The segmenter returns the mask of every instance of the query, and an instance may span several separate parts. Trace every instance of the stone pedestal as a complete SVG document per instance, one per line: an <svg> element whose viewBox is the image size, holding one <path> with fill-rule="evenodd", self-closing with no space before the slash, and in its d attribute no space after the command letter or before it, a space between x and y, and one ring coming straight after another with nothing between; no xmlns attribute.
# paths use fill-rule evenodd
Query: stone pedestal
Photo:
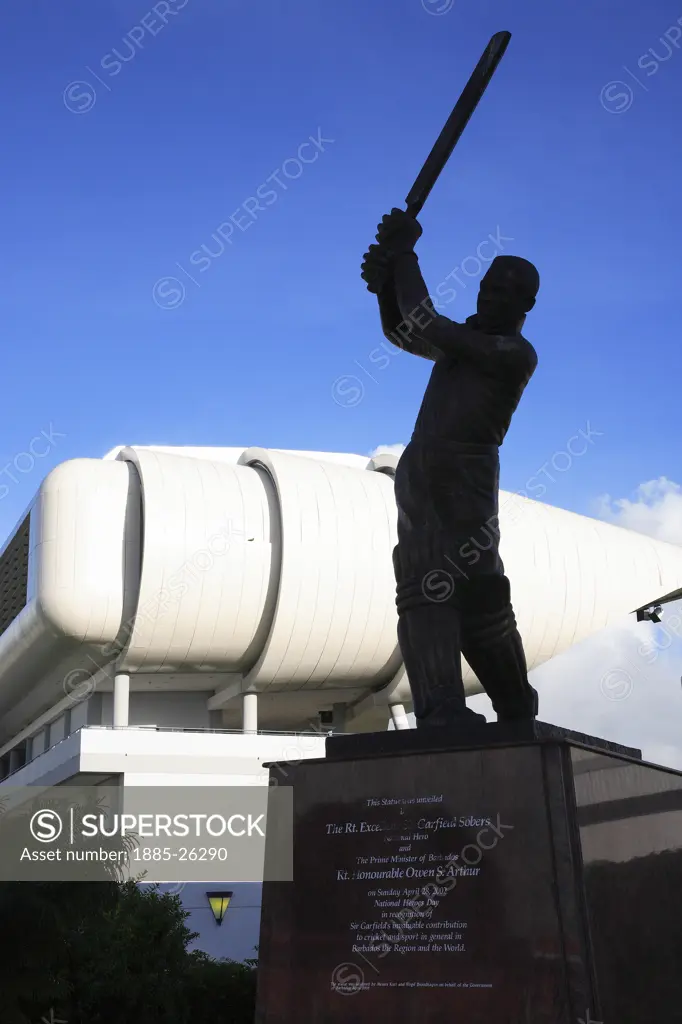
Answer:
<svg viewBox="0 0 682 1024"><path fill-rule="evenodd" d="M682 1020L682 774L642 763L639 751L538 723L515 726L487 725L461 736L451 730L414 730L328 738L326 759L272 767L273 781L294 786L294 883L265 883L263 895L257 1024L465 1024L679 1024Z"/></svg>

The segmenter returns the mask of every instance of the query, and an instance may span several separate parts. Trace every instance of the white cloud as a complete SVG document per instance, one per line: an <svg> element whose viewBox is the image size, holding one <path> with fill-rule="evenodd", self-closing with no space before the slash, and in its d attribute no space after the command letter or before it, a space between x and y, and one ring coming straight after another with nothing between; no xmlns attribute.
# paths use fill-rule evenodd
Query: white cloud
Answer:
<svg viewBox="0 0 682 1024"><path fill-rule="evenodd" d="M620 626L608 629L538 668L531 676L541 695L541 719L640 748L646 760L682 769L682 747L679 724L682 717L682 618L679 605L669 605L664 610L662 623L657 627L650 623L637 623L632 616ZM616 525L673 543L682 544L682 486L664 477L641 484L630 498L614 499L607 494L598 499L595 511L601 518ZM643 645L647 639L656 645L655 652Z"/></svg>
<svg viewBox="0 0 682 1024"><path fill-rule="evenodd" d="M666 626L666 620L657 628L650 623L638 623L633 619L625 620L622 625L608 629L539 667L529 675L540 695L540 719L573 730L641 749L646 760L682 769L682 749L679 738L679 723L682 716L682 688L679 681L682 668L682 617L671 611L667 621L678 625L674 630ZM484 694L469 700L470 706L494 720L489 700ZM654 642L658 649L647 659L642 653L646 641Z"/></svg>
<svg viewBox="0 0 682 1024"><path fill-rule="evenodd" d="M641 484L635 491L633 499L625 498L614 499L609 495L603 495L597 500L595 514L607 521L626 528L649 535L657 539L682 545L682 487L664 476Z"/></svg>
<svg viewBox="0 0 682 1024"><path fill-rule="evenodd" d="M369 457L372 458L379 455L388 454L400 456L405 449L406 445L404 444L390 444L388 445L380 445L369 453Z"/></svg>

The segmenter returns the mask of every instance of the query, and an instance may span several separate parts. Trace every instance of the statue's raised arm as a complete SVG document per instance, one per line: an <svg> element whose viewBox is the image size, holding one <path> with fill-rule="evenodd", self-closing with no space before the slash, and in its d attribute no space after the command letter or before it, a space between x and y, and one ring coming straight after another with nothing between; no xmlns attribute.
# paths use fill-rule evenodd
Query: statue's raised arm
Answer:
<svg viewBox="0 0 682 1024"><path fill-rule="evenodd" d="M370 247L369 257L376 268L382 267L384 276L390 283L391 314L393 319L399 318L404 331L407 324L433 360L444 356L477 363L483 370L498 365L511 371L532 361L532 355L526 342L518 333L509 336L507 318L499 323L500 334L494 332L495 324L489 324L485 334L477 329L477 322L458 323L437 313L422 275L414 247L422 233L421 225L404 211L395 208L381 220L377 234L378 245ZM485 276L479 301L479 317L511 284L515 306L523 307L517 321L533 307L539 284L538 274L532 264L516 257L502 257L495 260L493 273Z"/></svg>
<svg viewBox="0 0 682 1024"><path fill-rule="evenodd" d="M403 315L398 300L392 269L394 254L380 244L372 244L364 255L361 271L361 276L366 283L369 291L377 295L382 329L385 337L399 348L410 353L432 361L438 358L438 352L428 343L419 329L413 317Z"/></svg>

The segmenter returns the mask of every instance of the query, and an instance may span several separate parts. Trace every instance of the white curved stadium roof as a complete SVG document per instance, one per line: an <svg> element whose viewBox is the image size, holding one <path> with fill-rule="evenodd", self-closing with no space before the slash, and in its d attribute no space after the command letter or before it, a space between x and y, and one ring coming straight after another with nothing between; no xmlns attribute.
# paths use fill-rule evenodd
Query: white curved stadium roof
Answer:
<svg viewBox="0 0 682 1024"><path fill-rule="evenodd" d="M25 601L0 629L0 712L14 728L61 696L65 672L112 664L160 689L177 677L202 679L203 688L219 690L229 680L280 701L293 693L318 705L326 694L353 704L366 698L407 703L410 695L396 643L396 620L391 552L396 540L392 474L397 457L237 448L118 447L101 459L77 459L61 464L45 478L30 513ZM639 608L682 587L682 548L537 502L501 492L502 557L512 584L513 602L531 669ZM0 557L0 587L7 584L8 560L19 531ZM466 671L468 693L481 690L473 674Z"/></svg>

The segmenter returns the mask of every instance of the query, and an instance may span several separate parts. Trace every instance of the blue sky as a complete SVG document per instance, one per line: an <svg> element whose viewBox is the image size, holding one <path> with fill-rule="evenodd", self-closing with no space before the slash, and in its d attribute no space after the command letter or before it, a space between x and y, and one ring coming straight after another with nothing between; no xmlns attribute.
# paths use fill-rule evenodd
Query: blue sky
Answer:
<svg viewBox="0 0 682 1024"><path fill-rule="evenodd" d="M443 313L462 319L474 310L477 246L493 232L514 240L505 247L536 262L543 286L526 330L541 362L503 449L503 487L519 489L586 423L603 435L543 496L550 503L585 512L598 494L628 495L645 479L680 477L679 190L682 57L675 28L682 11L673 1L602 3L580 0L568 9L535 0L370 0L235 3L231 0L174 0L154 6L146 0L7 0L2 9L3 147L2 165L4 274L0 310L5 342L1 456L11 463L43 429L65 434L31 470L3 474L2 527L14 525L49 467L69 457L98 456L117 443L240 444L366 452L378 444L408 440L430 366L401 353L372 367L371 354L381 342L374 302L359 279L359 264L383 211L400 204L490 34L504 28L513 32L512 43L494 82L424 210L420 256L432 289L469 258L464 285ZM154 283L171 275L183 280L187 294L177 308L160 308L153 296ZM352 407L333 401L333 383L347 374L363 380L364 396ZM213 234L224 222L232 223L230 243L201 270L189 260L204 244L219 253ZM327 142L296 178L299 147L319 130ZM260 188L264 203L250 218L242 206Z"/></svg>

